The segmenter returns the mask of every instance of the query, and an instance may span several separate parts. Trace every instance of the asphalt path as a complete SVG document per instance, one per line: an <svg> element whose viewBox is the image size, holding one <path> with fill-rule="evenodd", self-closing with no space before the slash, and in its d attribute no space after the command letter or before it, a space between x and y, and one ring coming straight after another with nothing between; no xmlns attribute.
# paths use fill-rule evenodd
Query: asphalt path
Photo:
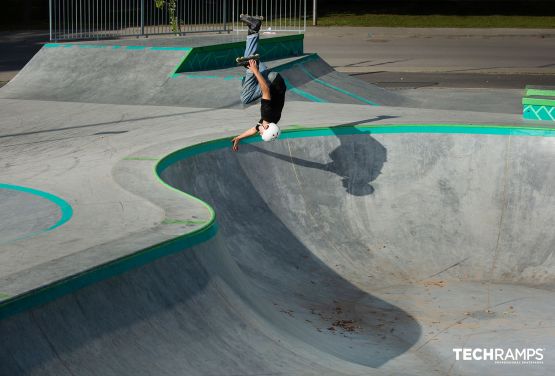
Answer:
<svg viewBox="0 0 555 376"><path fill-rule="evenodd" d="M351 73L351 75L357 78L376 85L393 90L398 89L443 88L510 89L521 89L528 85L540 85L555 86L555 74L497 74L475 73L443 73L441 72L433 73L393 72L381 71L368 73Z"/></svg>
<svg viewBox="0 0 555 376"><path fill-rule="evenodd" d="M458 88L519 89L528 84L539 85L555 85L555 30L505 29L427 29L405 28L346 28L308 28L305 40L305 50L317 52L338 71L349 73L364 81L388 88L452 87Z"/></svg>

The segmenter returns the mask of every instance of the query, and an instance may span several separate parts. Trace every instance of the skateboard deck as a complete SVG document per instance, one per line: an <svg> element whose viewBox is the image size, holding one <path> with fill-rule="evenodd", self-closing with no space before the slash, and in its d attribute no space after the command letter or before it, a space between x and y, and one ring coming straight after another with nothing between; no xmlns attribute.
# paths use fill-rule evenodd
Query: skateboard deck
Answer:
<svg viewBox="0 0 555 376"><path fill-rule="evenodd" d="M243 65L247 63L248 63L249 60L253 59L257 61L261 60L260 59L260 55L258 54L254 54L254 55L243 57L237 57L236 59L236 63L239 65Z"/></svg>

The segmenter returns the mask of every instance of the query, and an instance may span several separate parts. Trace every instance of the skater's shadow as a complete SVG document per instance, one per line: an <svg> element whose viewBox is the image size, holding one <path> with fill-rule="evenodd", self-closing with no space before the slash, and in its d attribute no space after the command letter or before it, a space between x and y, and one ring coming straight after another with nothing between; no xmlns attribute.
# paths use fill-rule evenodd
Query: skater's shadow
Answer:
<svg viewBox="0 0 555 376"><path fill-rule="evenodd" d="M357 122L345 124L330 128L341 144L329 153L330 162L324 163L312 161L296 157L290 153L286 155L250 144L246 148L302 167L331 172L337 175L341 178L342 185L346 192L355 196L363 196L373 194L375 189L371 184L380 174L384 164L387 160L387 151L385 147L368 133L356 128L356 125L364 124L385 119L394 118L394 116L378 116L378 117Z"/></svg>

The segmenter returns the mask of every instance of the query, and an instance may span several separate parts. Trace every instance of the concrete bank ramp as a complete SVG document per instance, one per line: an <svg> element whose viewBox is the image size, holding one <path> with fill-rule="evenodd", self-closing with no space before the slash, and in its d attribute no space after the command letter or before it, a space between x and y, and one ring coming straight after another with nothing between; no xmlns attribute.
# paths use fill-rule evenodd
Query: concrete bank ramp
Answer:
<svg viewBox="0 0 555 376"><path fill-rule="evenodd" d="M0 98L116 104L180 106L210 108L239 108L243 106L240 101L241 81L244 74L244 67L237 67L189 72L182 71L185 59L189 59L192 48L174 45L164 45L162 41L154 40L150 43L160 43L160 46L144 45L121 45L116 42L100 44L46 44L19 73L16 77L0 90ZM344 74L337 72L316 55L273 59L267 63L270 67L282 73L287 80L289 89L288 100L375 105L400 105L404 103L402 97ZM202 64L202 58L195 58L195 67ZM215 58L211 55L207 55L207 64ZM235 58L226 56L232 63Z"/></svg>
<svg viewBox="0 0 555 376"><path fill-rule="evenodd" d="M452 128L452 134L436 134L421 126L420 133L383 134L376 128L336 128L320 133L313 131L273 143L242 144L239 153L231 153L228 147L180 160L163 170L162 178L171 185L202 198L216 209L219 233L206 243L73 293L43 306L0 321L0 345L0 375L478 375L543 375L555 373L555 358L546 354L555 344L554 328L555 234L552 228L555 204L555 138L493 134L478 135L464 128ZM541 365L500 365L490 361L456 361L453 348L544 348L546 352Z"/></svg>

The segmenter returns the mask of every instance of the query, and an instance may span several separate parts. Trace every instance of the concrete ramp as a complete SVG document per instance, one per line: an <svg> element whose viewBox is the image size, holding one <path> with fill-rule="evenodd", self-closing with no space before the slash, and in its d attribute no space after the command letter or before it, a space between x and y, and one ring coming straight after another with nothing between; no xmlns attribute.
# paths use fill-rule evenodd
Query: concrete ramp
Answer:
<svg viewBox="0 0 555 376"><path fill-rule="evenodd" d="M204 46L183 47L184 41L173 39L169 41L155 40L132 44L115 41L101 43L46 44L33 58L16 77L0 90L0 98L116 104L180 106L207 108L241 108L240 93L244 67L234 67L234 59L244 47L244 41ZM370 105L400 105L408 102L400 96L336 71L316 55L302 55L302 38L284 37L261 39L262 50L270 59L267 63L272 69L281 72L287 80L289 100ZM197 43L217 43L211 39L192 40ZM270 43L274 38L279 41Z"/></svg>
<svg viewBox="0 0 555 376"><path fill-rule="evenodd" d="M550 131L487 127L386 126L382 127L349 127L285 132L280 142L242 144L239 153L230 153L228 140L186 149L162 163L159 171L166 182L211 204L216 212L219 234L202 244L83 289L39 307L0 321L0 336L11 340L0 342L0 375L297 375L542 375L555 373L555 359L547 353L553 347L555 266L553 262L555 193L554 140ZM545 349L542 364L503 365L488 361L456 361L453 348Z"/></svg>

